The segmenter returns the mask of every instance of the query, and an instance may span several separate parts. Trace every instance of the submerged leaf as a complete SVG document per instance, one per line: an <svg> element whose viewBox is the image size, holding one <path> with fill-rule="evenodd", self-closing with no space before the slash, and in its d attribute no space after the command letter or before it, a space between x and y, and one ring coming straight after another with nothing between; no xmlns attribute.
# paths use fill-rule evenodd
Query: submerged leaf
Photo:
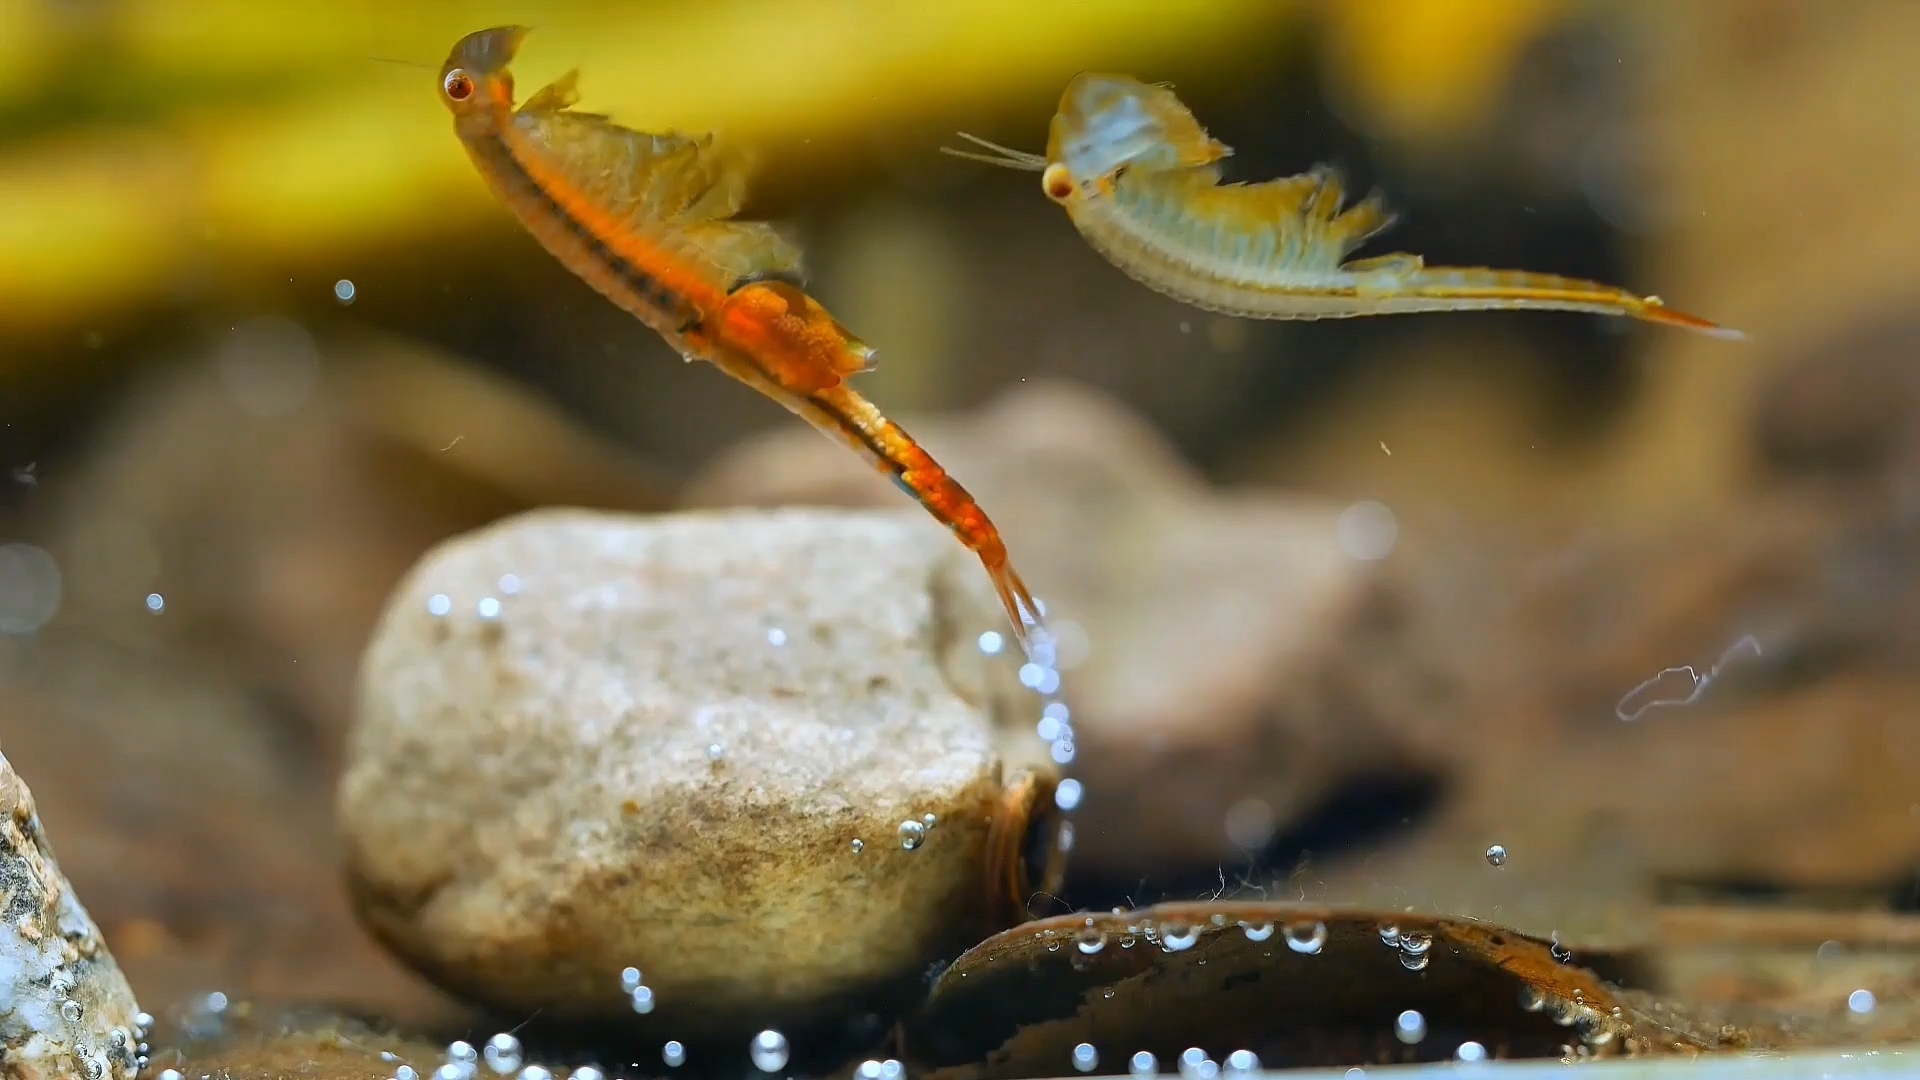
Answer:
<svg viewBox="0 0 1920 1080"><path fill-rule="evenodd" d="M1235 1050L1251 1050L1268 1069L1448 1060L1467 1042L1479 1043L1489 1058L1567 1058L1709 1049L1710 1040L1672 1028L1635 1008L1587 968L1561 961L1550 943L1479 921L1265 903L1181 903L1128 912L1060 916L1023 925L982 942L947 968L902 1036L911 1074L942 1080L1007 1080L1068 1074L1077 1044L1092 1044L1100 1073L1122 1072L1136 1051L1151 1051L1165 1072L1195 1046L1219 1061Z"/></svg>

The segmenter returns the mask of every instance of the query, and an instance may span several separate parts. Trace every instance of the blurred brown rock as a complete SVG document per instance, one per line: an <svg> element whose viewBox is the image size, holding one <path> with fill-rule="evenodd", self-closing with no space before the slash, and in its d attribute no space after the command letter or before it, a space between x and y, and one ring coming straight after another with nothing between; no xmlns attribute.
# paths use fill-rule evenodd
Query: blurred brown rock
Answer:
<svg viewBox="0 0 1920 1080"><path fill-rule="evenodd" d="M409 564L438 539L545 501L642 509L660 504L656 478L518 390L443 356L385 338L360 338L321 347L294 323L264 318L237 326L212 357L138 387L107 425L77 476L48 478L46 494L59 505L52 549L63 571L62 624L99 641L180 650L224 677L292 707L304 719L329 765L337 761L355 665L384 597ZM165 604L162 618L146 608L150 592Z"/></svg>
<svg viewBox="0 0 1920 1080"><path fill-rule="evenodd" d="M1449 734L1460 722L1446 674L1429 662L1430 642L1411 637L1397 555L1375 562L1344 551L1339 507L1212 492L1149 427L1101 395L1063 383L1027 386L967 418L906 425L975 495L1004 531L1015 561L1062 631L1063 697L1072 707L1078 736L1074 771L1087 781L1074 865L1126 875L1149 865L1207 866L1245 856L1356 774L1449 767L1454 757ZM691 505L899 505L900 493L853 456L809 431L794 428L740 446L689 485Z"/></svg>
<svg viewBox="0 0 1920 1080"><path fill-rule="evenodd" d="M358 912L389 947L444 986L503 1011L638 1024L674 1036L834 1018L837 1010L891 1008L933 960L951 956L1012 916L986 904L1013 889L997 885L989 829L1052 821L1051 786L1031 783L1032 769L1052 773L1033 740L1020 737L1003 754L989 697L1015 665L983 656L974 642L1004 618L974 558L924 514L756 511L637 517L554 509L521 516L439 546L397 588L367 654L339 807ZM656 996L642 1019L621 976L631 965ZM1009 811L1009 790L1047 801Z"/></svg>

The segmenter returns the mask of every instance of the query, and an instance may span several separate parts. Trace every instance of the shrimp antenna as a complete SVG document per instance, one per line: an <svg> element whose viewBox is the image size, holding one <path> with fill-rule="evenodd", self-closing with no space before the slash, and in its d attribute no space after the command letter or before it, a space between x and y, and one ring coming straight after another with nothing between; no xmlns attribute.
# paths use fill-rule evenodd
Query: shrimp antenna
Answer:
<svg viewBox="0 0 1920 1080"><path fill-rule="evenodd" d="M435 65L406 60L375 56L371 56L367 59L377 62L392 64L429 71L435 70Z"/></svg>
<svg viewBox="0 0 1920 1080"><path fill-rule="evenodd" d="M994 152L990 155L943 147L939 148L941 152L956 157L1006 168L1024 171L1044 171L1048 162L1044 156L1011 149L965 132L955 132L959 137Z"/></svg>

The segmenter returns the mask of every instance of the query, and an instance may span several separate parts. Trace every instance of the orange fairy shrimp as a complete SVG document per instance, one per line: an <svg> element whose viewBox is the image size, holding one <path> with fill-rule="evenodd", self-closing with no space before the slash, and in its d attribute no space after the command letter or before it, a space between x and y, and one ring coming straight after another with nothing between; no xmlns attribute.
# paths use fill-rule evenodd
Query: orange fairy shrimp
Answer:
<svg viewBox="0 0 1920 1080"><path fill-rule="evenodd" d="M1082 73L1069 82L1052 122L1045 156L1005 148L963 132L961 136L992 154L941 148L950 155L1040 174L1045 195L1062 206L1088 243L1126 274L1156 291L1205 310L1256 319L1322 319L1398 313L1477 310L1565 310L1631 317L1735 340L1743 333L1666 307L1658 297L1642 297L1605 284L1547 274L1476 267L1428 267L1417 253L1393 253L1346 262L1347 255L1396 221L1376 195L1346 208L1341 176L1324 164L1298 175L1255 183L1221 184L1220 163L1233 149L1210 137L1170 88L1112 74Z"/></svg>
<svg viewBox="0 0 1920 1080"><path fill-rule="evenodd" d="M472 33L457 43L440 71L440 95L453 114L456 133L486 183L551 255L603 295L657 332L688 360L706 360L862 454L957 536L983 562L1023 647L1031 654L1046 640L1040 609L1011 564L1000 533L972 497L908 435L847 384L847 378L872 368L874 353L800 288L800 252L766 223L731 220L745 196L746 162L706 137L642 133L613 124L606 116L575 111L577 72L569 72L515 109L510 65L528 30L500 27Z"/></svg>

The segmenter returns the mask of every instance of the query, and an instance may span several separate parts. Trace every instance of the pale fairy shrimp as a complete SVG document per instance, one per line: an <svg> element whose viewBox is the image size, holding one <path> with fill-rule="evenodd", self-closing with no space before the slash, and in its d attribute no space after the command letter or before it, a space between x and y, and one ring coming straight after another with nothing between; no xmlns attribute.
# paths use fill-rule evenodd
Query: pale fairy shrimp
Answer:
<svg viewBox="0 0 1920 1080"><path fill-rule="evenodd" d="M1040 174L1045 195L1062 206L1087 242L1123 272L1155 290L1201 309L1255 319L1321 319L1400 313L1482 310L1561 310L1624 316L1739 340L1743 333L1666 307L1658 297L1638 295L1601 283L1549 274L1478 267L1427 266L1418 254L1394 253L1348 261L1347 256L1396 220L1376 195L1347 207L1343 181L1333 169L1320 165L1303 174L1255 183L1221 184L1220 161L1233 150L1209 135L1170 89L1121 75L1082 72L1069 83L1051 123L1046 155L1024 153L960 132L991 155L943 148L950 155Z"/></svg>
<svg viewBox="0 0 1920 1080"><path fill-rule="evenodd" d="M970 494L915 442L845 381L872 366L873 353L799 287L800 252L765 223L732 220L746 193L744 162L707 137L643 133L616 125L604 116L573 111L575 76L571 71L515 109L509 65L527 31L505 26L470 34L457 43L440 72L440 95L454 115L456 133L487 184L548 251L595 289L656 331L688 359L707 360L860 453L956 535L983 563L1022 645L1039 661L1047 642L1040 607L1012 567L1001 534Z"/></svg>

